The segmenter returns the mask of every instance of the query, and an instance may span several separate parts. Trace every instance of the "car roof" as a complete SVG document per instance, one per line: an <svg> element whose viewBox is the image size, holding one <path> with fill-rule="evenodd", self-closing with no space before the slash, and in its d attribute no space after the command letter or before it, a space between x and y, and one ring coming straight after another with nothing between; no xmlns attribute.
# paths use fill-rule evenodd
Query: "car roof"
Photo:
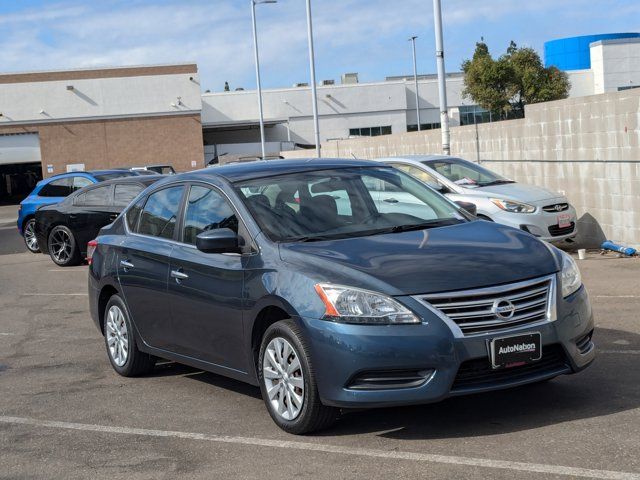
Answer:
<svg viewBox="0 0 640 480"><path fill-rule="evenodd" d="M381 161L387 161L395 159L413 161L420 162L433 160L437 160L454 159L459 160L462 158L450 155L433 154L431 155L400 155L385 157L376 160Z"/></svg>
<svg viewBox="0 0 640 480"><path fill-rule="evenodd" d="M231 182L241 181L286 174L329 169L380 166L379 163L368 160L329 158L304 158L302 159L267 160L243 162L211 167L178 175L182 179L205 179L210 176L221 176Z"/></svg>
<svg viewBox="0 0 640 480"><path fill-rule="evenodd" d="M111 179L88 186L87 188L115 184L123 184L136 183L143 184L147 186L154 183L167 177L166 175L161 175L159 174L157 175L134 176L120 177Z"/></svg>

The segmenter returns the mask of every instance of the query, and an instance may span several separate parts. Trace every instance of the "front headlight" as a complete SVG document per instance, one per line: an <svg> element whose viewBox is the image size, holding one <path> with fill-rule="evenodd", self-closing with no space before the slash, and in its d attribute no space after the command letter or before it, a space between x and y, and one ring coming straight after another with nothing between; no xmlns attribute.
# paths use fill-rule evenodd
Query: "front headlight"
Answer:
<svg viewBox="0 0 640 480"><path fill-rule="evenodd" d="M326 310L323 319L342 323L382 325L391 324L420 324L420 319L408 309L393 299L383 294L357 288L330 284L315 284L315 290L325 305Z"/></svg>
<svg viewBox="0 0 640 480"><path fill-rule="evenodd" d="M514 213L533 213L537 210L535 206L520 202L511 200L492 198L491 201L493 203L501 209L507 211Z"/></svg>
<svg viewBox="0 0 640 480"><path fill-rule="evenodd" d="M563 261L562 262L561 282L562 288L562 296L565 298L578 290L582 284L580 271L574 259L569 254L562 252Z"/></svg>

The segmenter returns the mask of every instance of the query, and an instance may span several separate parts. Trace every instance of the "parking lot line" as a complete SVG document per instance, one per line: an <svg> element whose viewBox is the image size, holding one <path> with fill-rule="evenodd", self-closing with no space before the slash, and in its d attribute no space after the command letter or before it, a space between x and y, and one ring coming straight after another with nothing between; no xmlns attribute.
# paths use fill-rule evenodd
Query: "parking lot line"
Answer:
<svg viewBox="0 0 640 480"><path fill-rule="evenodd" d="M640 474L627 472L591 469L542 464L476 458L412 452L392 451L347 447L327 444L245 437L217 435L187 432L122 427L43 420L22 417L0 416L0 423L46 428L143 436L173 438L284 449L329 453L343 455L434 463L488 468L577 477L613 480L640 480Z"/></svg>
<svg viewBox="0 0 640 480"><path fill-rule="evenodd" d="M25 296L88 296L88 293L23 293L20 295Z"/></svg>

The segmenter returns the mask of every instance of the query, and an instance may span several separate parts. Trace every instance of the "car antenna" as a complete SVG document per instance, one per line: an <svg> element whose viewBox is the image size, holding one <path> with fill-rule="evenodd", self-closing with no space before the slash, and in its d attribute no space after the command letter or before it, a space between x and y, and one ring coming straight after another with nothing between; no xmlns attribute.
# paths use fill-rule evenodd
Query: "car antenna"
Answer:
<svg viewBox="0 0 640 480"><path fill-rule="evenodd" d="M359 160L355 155L354 153L351 153L351 155L355 160Z"/></svg>

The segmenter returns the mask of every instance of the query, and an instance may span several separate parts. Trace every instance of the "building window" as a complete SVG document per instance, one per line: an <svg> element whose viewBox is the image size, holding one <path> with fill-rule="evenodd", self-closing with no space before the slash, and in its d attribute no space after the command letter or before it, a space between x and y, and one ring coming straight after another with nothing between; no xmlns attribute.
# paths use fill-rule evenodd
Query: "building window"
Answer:
<svg viewBox="0 0 640 480"><path fill-rule="evenodd" d="M388 135L392 133L392 129L391 126L378 126L376 127L354 128L349 129L349 136L373 136Z"/></svg>
<svg viewBox="0 0 640 480"><path fill-rule="evenodd" d="M491 122L498 119L494 118L492 114L488 111L484 109L477 105L470 106L459 106L460 120L460 125L471 125L475 124Z"/></svg>
<svg viewBox="0 0 640 480"><path fill-rule="evenodd" d="M441 124L440 122L436 122L434 123L422 123L420 124L421 130L426 130L437 129L441 128ZM407 125L407 132L413 132L418 131L417 124L413 124L411 125Z"/></svg>

